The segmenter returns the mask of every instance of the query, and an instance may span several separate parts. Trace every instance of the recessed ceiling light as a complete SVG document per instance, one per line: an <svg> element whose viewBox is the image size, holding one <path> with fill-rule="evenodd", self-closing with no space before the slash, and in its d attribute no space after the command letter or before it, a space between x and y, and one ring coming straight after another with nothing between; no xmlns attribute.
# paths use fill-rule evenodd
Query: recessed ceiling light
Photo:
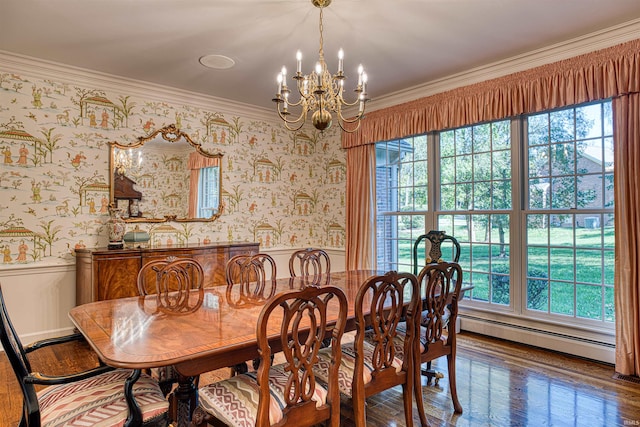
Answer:
<svg viewBox="0 0 640 427"><path fill-rule="evenodd" d="M200 57L199 61L202 65L209 68L218 69L229 69L235 65L235 61L227 56L221 55L217 55L213 54L211 55L207 55Z"/></svg>

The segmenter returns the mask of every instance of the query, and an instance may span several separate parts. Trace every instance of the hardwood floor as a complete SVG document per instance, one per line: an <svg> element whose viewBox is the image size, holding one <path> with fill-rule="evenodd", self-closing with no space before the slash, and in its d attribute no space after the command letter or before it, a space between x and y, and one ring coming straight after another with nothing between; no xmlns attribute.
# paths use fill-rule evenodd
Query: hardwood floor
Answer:
<svg viewBox="0 0 640 427"><path fill-rule="evenodd" d="M423 385L423 399L431 426L477 427L482 426L500 427L505 426L558 426L587 427L640 426L640 384L629 381L614 379L614 370L612 366L463 332L458 337L457 378L459 397L464 410L464 414L454 415L449 394L447 376L437 385ZM62 346L55 351L43 349L32 360L33 368L46 373L66 372L95 366L96 360L86 345L76 343ZM368 427L389 427L404 426L401 390L397 387L367 401ZM0 426L16 426L20 417L22 400L18 384L3 352L0 356L0 370L2 381L0 385ZM201 384L228 373L225 370L201 377ZM437 370L446 372L446 359L440 359L434 365ZM414 411L414 424L419 427L418 412ZM346 427L354 426L350 420L346 419L341 424Z"/></svg>

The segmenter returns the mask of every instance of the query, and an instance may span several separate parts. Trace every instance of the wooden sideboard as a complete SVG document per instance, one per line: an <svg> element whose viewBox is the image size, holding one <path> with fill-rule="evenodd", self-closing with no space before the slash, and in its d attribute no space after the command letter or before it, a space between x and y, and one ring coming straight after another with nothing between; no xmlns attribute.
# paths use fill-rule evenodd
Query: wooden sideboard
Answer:
<svg viewBox="0 0 640 427"><path fill-rule="evenodd" d="M165 258L169 256L192 258L198 261L202 265L205 275L205 287L226 285L225 270L226 262L233 256L240 254L255 253L259 252L259 244L251 242L220 242L204 245L187 245L181 246L109 250L105 248L91 249L76 249L76 305L95 301L133 296L137 296L137 275L142 266L152 260Z"/></svg>

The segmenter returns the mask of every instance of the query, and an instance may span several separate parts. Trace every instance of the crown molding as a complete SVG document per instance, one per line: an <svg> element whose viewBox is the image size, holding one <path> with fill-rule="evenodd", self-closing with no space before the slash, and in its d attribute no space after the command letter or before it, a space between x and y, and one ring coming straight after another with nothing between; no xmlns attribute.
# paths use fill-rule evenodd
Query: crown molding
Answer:
<svg viewBox="0 0 640 427"><path fill-rule="evenodd" d="M213 111L231 115L238 115L246 118L277 123L274 119L272 110L231 100L142 81L63 64L0 50L0 67L6 71L25 74L38 78L55 80L73 85L78 85L98 88L102 90L124 93L140 97L154 99L172 104L183 104L201 108L209 111Z"/></svg>
<svg viewBox="0 0 640 427"><path fill-rule="evenodd" d="M509 58L381 96L368 102L366 107L369 112L415 100L464 86L500 77L517 72L566 59L640 38L640 18L622 24L565 41ZM231 100L95 71L22 55L0 50L0 67L44 79L53 79L71 84L97 87L101 89L125 93L141 97L151 98L174 104L183 104L232 115L239 115L246 118L276 123L272 110Z"/></svg>
<svg viewBox="0 0 640 427"><path fill-rule="evenodd" d="M440 93L460 87L489 80L573 57L613 46L640 38L640 18L622 24L525 53L449 76L378 97L367 104L368 111L373 111L389 107Z"/></svg>

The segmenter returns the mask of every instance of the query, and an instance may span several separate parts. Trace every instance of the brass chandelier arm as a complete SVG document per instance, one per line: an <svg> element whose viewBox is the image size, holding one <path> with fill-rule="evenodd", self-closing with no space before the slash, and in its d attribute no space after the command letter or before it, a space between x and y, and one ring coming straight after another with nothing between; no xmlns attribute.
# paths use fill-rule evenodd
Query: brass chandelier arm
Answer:
<svg viewBox="0 0 640 427"><path fill-rule="evenodd" d="M291 113L283 113L280 109L280 105L278 104L277 112L279 116L284 122L286 128L291 131L296 131L301 129L306 122L306 112L302 111L300 115L294 120L287 119L287 117ZM297 127L289 125L299 123Z"/></svg>
<svg viewBox="0 0 640 427"><path fill-rule="evenodd" d="M345 123L353 123L357 122L363 118L364 116L364 112L358 114L352 118L351 119L347 118L344 117L341 112L338 112L338 113L340 120L341 121Z"/></svg>

